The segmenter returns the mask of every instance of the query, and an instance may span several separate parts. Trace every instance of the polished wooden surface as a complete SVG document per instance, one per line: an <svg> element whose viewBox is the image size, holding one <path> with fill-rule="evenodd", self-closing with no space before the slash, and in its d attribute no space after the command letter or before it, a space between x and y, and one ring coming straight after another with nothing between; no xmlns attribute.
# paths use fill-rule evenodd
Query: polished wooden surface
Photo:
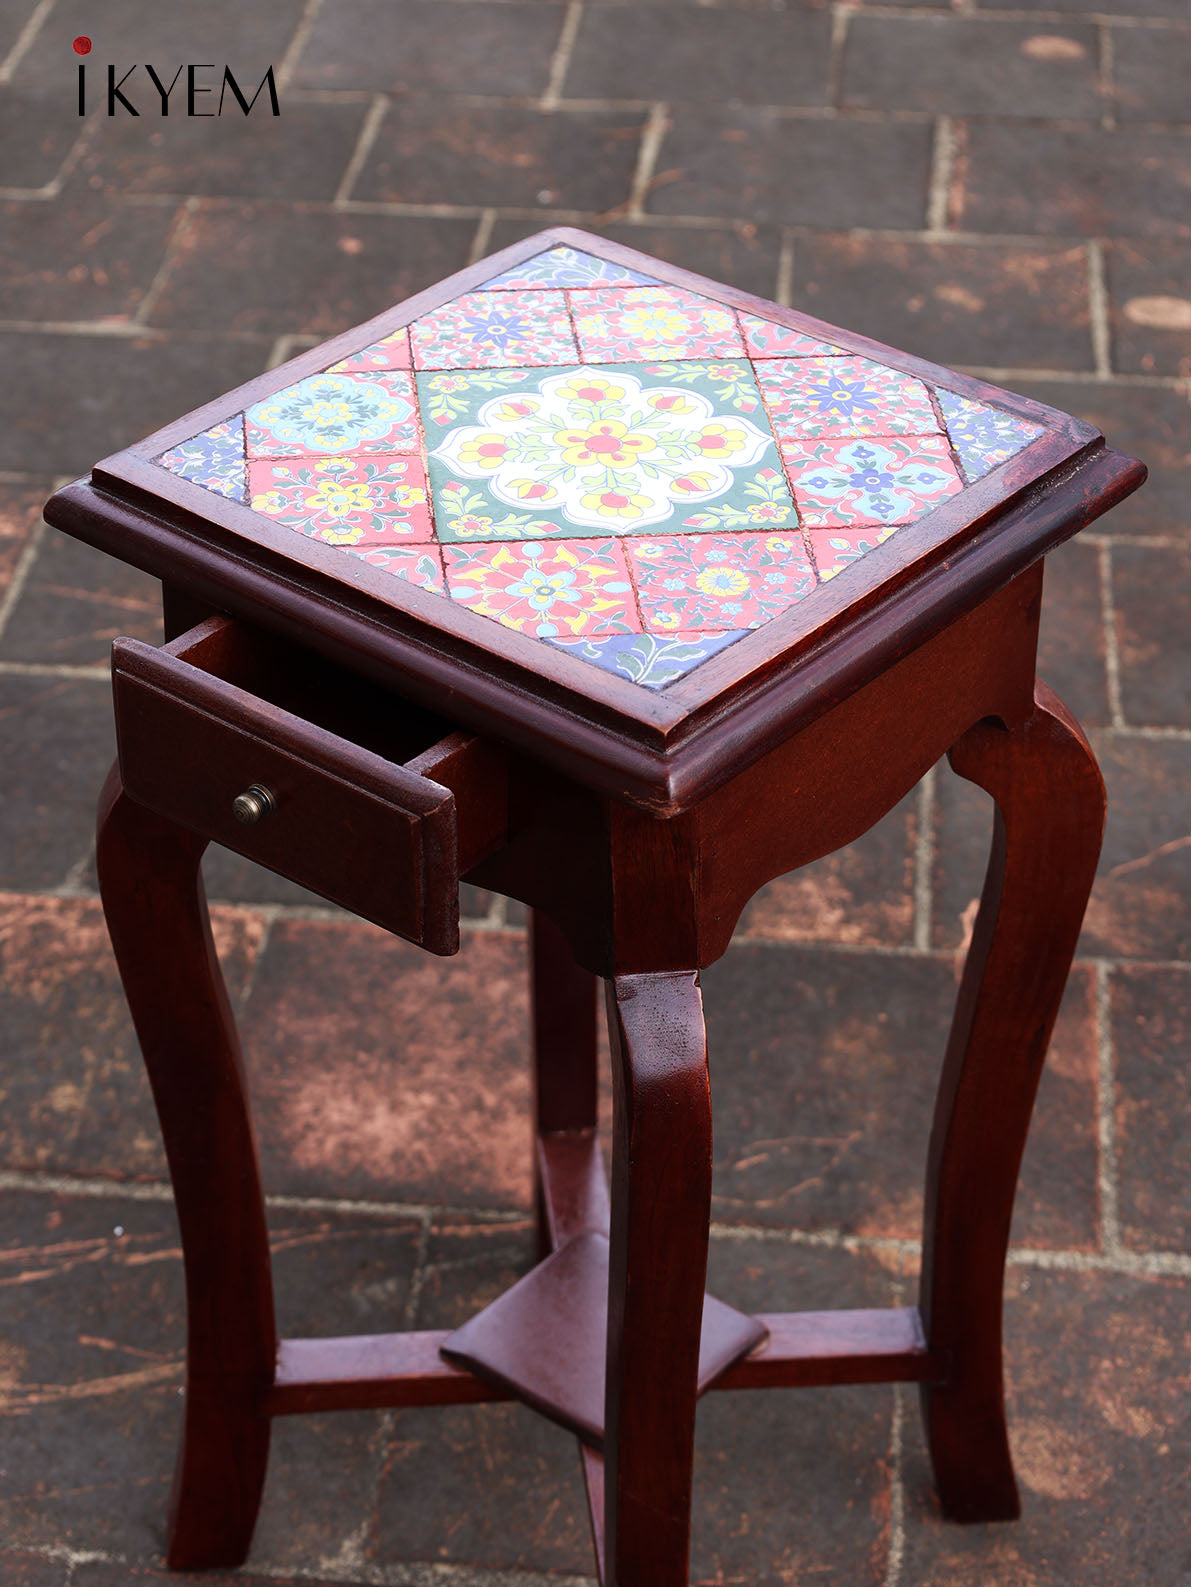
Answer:
<svg viewBox="0 0 1191 1587"><path fill-rule="evenodd" d="M188 1568L238 1564L250 1544L273 1416L339 1408L464 1403L517 1395L558 1414L530 1373L476 1360L481 1376L444 1357L445 1333L276 1341L260 1178L242 1066L207 927L197 861L214 836L438 951L451 951L455 892L463 877L530 905L538 1224L541 1255L576 1274L586 1323L559 1347L585 1396L579 1424L605 1451L581 1450L604 1587L681 1587L686 1582L695 1406L700 1389L918 1381L939 1492L946 1513L965 1520L1009 1517L1018 1504L1004 1419L1000 1321L1002 1275L1014 1190L1033 1098L1095 865L1104 810L1096 764L1069 716L1034 675L1044 549L1131 487L1140 470L1102 450L1064 482L1009 509L998 532L917 575L785 675L786 691L738 688L732 709L683 738L620 737L654 769L613 795L606 780L621 767L605 734L592 768L593 721L550 707L506 736L500 712L475 733L475 695L439 688L430 703L417 679L362 641L357 617L272 588L264 565L243 568L232 610L255 578L276 606L264 627L227 618L184 556L172 561L165 650L121 644L116 661L121 760L101 806L99 877L117 956L152 1081L178 1203L190 1301L187 1415L172 1512L169 1563ZM711 1090L699 971L724 953L743 905L767 881L856 839L949 750L957 770L991 792L998 811L989 871L946 1057L929 1155L924 1274L919 1308L765 1315L710 1376L700 1368L711 1183ZM567 1314L542 1267L512 1296L521 1358ZM606 1179L598 1145L596 992L604 980L615 1092L611 1175ZM276 846L231 830L230 798L271 774L278 787ZM590 1284L595 1250L608 1257L600 1305ZM355 813L363 797L386 811L376 827ZM334 877L317 871L319 843L335 855ZM74 497L70 512L100 513L95 497ZM103 503L110 524L125 524L130 508ZM312 621L307 643L294 643L299 611ZM310 822L311 807L328 812L329 837Z"/></svg>

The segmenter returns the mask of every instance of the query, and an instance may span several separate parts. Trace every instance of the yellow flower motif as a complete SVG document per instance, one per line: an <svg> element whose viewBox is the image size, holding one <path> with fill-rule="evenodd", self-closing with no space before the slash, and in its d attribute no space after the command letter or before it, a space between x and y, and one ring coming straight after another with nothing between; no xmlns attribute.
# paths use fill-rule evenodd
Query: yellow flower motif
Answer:
<svg viewBox="0 0 1191 1587"><path fill-rule="evenodd" d="M362 482L339 483L331 478L323 481L315 492L305 498L305 505L328 513L333 517L343 518L354 512L371 510L373 504L368 485Z"/></svg>
<svg viewBox="0 0 1191 1587"><path fill-rule="evenodd" d="M744 593L749 587L749 579L743 572L724 566L713 566L705 569L697 576L695 582L697 587L701 592L718 596L734 596Z"/></svg>
<svg viewBox="0 0 1191 1587"><path fill-rule="evenodd" d="M347 403L342 400L316 400L309 402L301 411L301 418L312 426L321 427L341 424L351 419L351 410Z"/></svg>
<svg viewBox="0 0 1191 1587"><path fill-rule="evenodd" d="M677 614L666 612L654 614L650 620L653 627L660 628L677 628L680 624L680 620Z"/></svg>
<svg viewBox="0 0 1191 1587"><path fill-rule="evenodd" d="M773 553L780 553L789 551L795 548L796 541L786 536L775 535L767 537L765 543L766 550Z"/></svg>
<svg viewBox="0 0 1191 1587"><path fill-rule="evenodd" d="M609 377L588 375L572 378L558 388L558 396L565 401L580 401L594 404L598 403L618 401L625 395L625 388L616 384Z"/></svg>
<svg viewBox="0 0 1191 1587"><path fill-rule="evenodd" d="M624 312L621 320L622 334L647 343L657 343L684 339L689 331L687 319L681 312L660 307L631 308Z"/></svg>
<svg viewBox="0 0 1191 1587"><path fill-rule="evenodd" d="M712 474L702 471L693 471L674 480L673 487L676 491L686 494L698 494L707 492L712 488L715 482L715 478Z"/></svg>
<svg viewBox="0 0 1191 1587"><path fill-rule="evenodd" d="M690 442L703 457L716 460L726 458L748 446L748 438L745 432L729 423L712 420Z"/></svg>
<svg viewBox="0 0 1191 1587"><path fill-rule="evenodd" d="M420 487L406 486L401 486L397 492L396 497L396 502L399 507L406 508L424 504L426 500L426 491Z"/></svg>
<svg viewBox="0 0 1191 1587"><path fill-rule="evenodd" d="M502 403L496 411L498 418L513 421L531 416L537 411L539 404L537 400L531 397L526 397L507 400Z"/></svg>
<svg viewBox="0 0 1191 1587"><path fill-rule="evenodd" d="M636 518L651 508L653 504L648 497L615 491L599 491L586 494L582 499L583 506L593 509L602 516L612 518Z"/></svg>
<svg viewBox="0 0 1191 1587"><path fill-rule="evenodd" d="M555 433L554 441L561 449L562 460L570 465L595 464L616 468L635 466L641 453L654 449L656 443L650 436L629 432L625 424L611 420L602 420L582 429L562 430Z"/></svg>
<svg viewBox="0 0 1191 1587"><path fill-rule="evenodd" d="M675 391L662 391L649 394L647 400L650 406L660 411L676 414L686 413L695 411L696 404L682 393Z"/></svg>
<svg viewBox="0 0 1191 1587"><path fill-rule="evenodd" d="M354 544L362 538L364 531L363 525L345 525L335 528L321 528L318 532L318 538L329 544L335 545Z"/></svg>
<svg viewBox="0 0 1191 1587"><path fill-rule="evenodd" d="M490 528L493 522L492 517L466 514L457 516L451 520L450 526L454 533L464 537L481 536ZM463 577L471 577L469 573Z"/></svg>
<svg viewBox="0 0 1191 1587"><path fill-rule="evenodd" d="M540 502L554 501L558 494L555 488L547 482L529 477L524 477L509 481L509 488L520 500Z"/></svg>
<svg viewBox="0 0 1191 1587"><path fill-rule="evenodd" d="M507 440L498 433L481 431L465 440L460 447L460 459L476 468L496 471L503 463L509 448Z"/></svg>
<svg viewBox="0 0 1191 1587"><path fill-rule="evenodd" d="M278 491L269 491L265 493L253 495L251 499L251 507L253 511L267 515L277 514L284 510L285 502L283 495Z"/></svg>

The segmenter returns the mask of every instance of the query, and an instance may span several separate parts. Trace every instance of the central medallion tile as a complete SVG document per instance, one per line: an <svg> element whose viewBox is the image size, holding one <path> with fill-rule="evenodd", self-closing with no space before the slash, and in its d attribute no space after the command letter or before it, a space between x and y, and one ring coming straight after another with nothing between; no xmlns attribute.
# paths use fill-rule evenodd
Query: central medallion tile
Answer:
<svg viewBox="0 0 1191 1587"><path fill-rule="evenodd" d="M662 367L645 364L563 367L547 372L524 370L494 396L490 378L472 379L466 372L418 376L423 411L433 412L449 396L454 423L429 441L430 479L439 538L444 541L552 538L594 530L604 534L758 527L797 522L774 439L767 426L748 364L734 364L733 391L751 387L756 418L745 416L738 401L725 401L724 366L685 365L681 385Z"/></svg>

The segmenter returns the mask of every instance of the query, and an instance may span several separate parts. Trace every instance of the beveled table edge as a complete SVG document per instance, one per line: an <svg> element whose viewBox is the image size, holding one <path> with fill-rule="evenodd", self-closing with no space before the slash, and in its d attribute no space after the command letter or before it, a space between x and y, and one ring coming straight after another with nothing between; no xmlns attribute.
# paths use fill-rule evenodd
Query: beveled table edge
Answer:
<svg viewBox="0 0 1191 1587"><path fill-rule="evenodd" d="M473 729L484 726L612 794L669 814L683 808L774 742L772 723L793 717L820 689L809 680L856 672L856 634L918 633L914 592L937 587L931 569L945 571L952 616L975 603L961 586L970 578L986 594L985 567L1009 568L1002 581L1106 508L1081 502L1065 512L1073 527L1047 534L1039 550L1012 531L1024 507L1054 517L1039 499L1062 489L1070 471L1100 456L1104 491L1115 500L1140 483L1144 470L1122 485L1097 430L1066 414L574 228L557 226L525 238L220 397L94 466L90 487L81 481L52 497L46 518L121 557L136 546L141 566L186 588L205 588L256 621L330 653L434 706L448 688L451 709ZM1045 426L1043 434L1006 462L877 547L843 575L657 693L533 639L312 540L302 541L302 561L295 561L293 532L153 464L149 459L214 422L351 353L525 260L562 243L795 329ZM110 535L99 530L95 515L112 518ZM264 588L278 592L272 620ZM986 547L975 559L964 548Z"/></svg>
<svg viewBox="0 0 1191 1587"><path fill-rule="evenodd" d="M909 570L891 599L849 607L832 631L806 647L779 657L718 711L689 712L668 732L592 704L514 666L493 667L493 657L460 643L435 646L433 634L401 631L358 592L296 582L293 565L279 571L194 535L82 480L60 489L46 505L46 521L224 610L314 649L475 731L500 738L589 787L667 817L686 809L974 606L1140 485L1147 471L1138 461L1101 445L1072 461L1059 477L1037 482L1010 508L941 559Z"/></svg>

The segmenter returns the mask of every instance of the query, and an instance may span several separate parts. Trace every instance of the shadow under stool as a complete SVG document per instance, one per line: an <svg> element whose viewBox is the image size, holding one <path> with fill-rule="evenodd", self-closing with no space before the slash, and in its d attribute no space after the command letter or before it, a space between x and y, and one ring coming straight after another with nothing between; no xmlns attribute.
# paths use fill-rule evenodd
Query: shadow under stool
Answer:
<svg viewBox="0 0 1191 1587"><path fill-rule="evenodd" d="M98 861L104 908L159 1113L180 1222L189 1303L185 1419L170 1511L168 1563L179 1570L238 1565L249 1551L275 1415L518 1398L578 1434L604 1587L682 1587L687 1581L695 1402L705 1390L917 1381L943 1511L960 1522L1017 1515L1002 1382L1002 1281L1016 1181L1037 1084L1097 863L1105 806L1100 774L1079 727L1034 671L1045 554L1142 483L1144 468L1062 413L567 228L525 240L171 425L54 495L49 521L162 579L167 643L117 640L112 659L119 758L101 797ZM458 887L463 878L530 906L539 1265L457 1331L279 1340L261 1179L243 1063L209 928L199 864L210 841L228 846L436 955L458 950ZM723 955L744 905L766 882L852 842L897 803L942 755L996 802L991 858L943 1063L927 1157L922 1279L917 1307L748 1316L706 1293L713 1113L699 971ZM597 1140L596 1000L602 981L611 1041L614 1117L610 1179Z"/></svg>

